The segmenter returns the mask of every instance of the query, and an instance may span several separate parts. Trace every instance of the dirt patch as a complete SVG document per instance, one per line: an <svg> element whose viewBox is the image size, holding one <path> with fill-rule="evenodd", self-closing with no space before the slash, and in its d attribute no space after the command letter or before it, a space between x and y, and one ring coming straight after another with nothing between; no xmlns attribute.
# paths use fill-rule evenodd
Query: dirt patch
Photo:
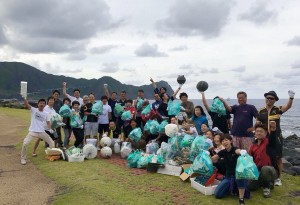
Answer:
<svg viewBox="0 0 300 205"><path fill-rule="evenodd" d="M55 195L58 188L54 182L42 175L40 171L28 160L28 162L26 166L20 164L20 152L15 149L15 145L23 140L25 136L20 136L18 133L26 128L28 125L16 118L8 117L2 113L0 113L0 130L1 128L0 137L0 179L1 183L0 190L0 194L1 204L7 205L24 204L28 204L32 205L35 204L39 205L44 204L49 204L53 200L51 196Z"/></svg>

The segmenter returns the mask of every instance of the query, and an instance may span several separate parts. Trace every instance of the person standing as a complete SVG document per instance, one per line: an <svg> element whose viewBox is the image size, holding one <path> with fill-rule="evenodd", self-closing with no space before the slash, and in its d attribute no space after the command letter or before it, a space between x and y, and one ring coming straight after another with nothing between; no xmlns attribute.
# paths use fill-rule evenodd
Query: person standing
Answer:
<svg viewBox="0 0 300 205"><path fill-rule="evenodd" d="M151 105L152 108L155 112L157 110L162 101L161 100L159 96L159 94L155 93L154 96L154 100L155 100Z"/></svg>
<svg viewBox="0 0 300 205"><path fill-rule="evenodd" d="M279 186L283 184L282 183L280 177L281 174L283 169L282 159L283 141L282 133L280 125L280 119L281 115L291 108L293 103L295 92L290 90L289 92L288 90L289 99L286 105L280 106L274 106L275 102L279 100L279 99L275 91L270 91L264 94L266 104L264 108L261 108L258 113L256 124L262 124L266 126L270 129L270 121L275 121L276 123L276 151L278 163L279 171L279 178L275 180L275 185Z"/></svg>
<svg viewBox="0 0 300 205"><path fill-rule="evenodd" d="M115 106L115 105L118 101L117 100L117 94L116 92L112 92L111 95L108 89L108 85L106 84L104 84L104 88L105 94L108 98L108 105L111 107L112 111L114 110ZM112 119L115 123L116 121L116 116L115 116L113 111L112 113Z"/></svg>
<svg viewBox="0 0 300 205"><path fill-rule="evenodd" d="M219 98L223 103L225 106L226 110L232 114L233 114L234 118L233 119L233 123L231 131L231 133L233 136L233 146L242 149L249 150L250 147L252 143L254 135L252 131L254 131L253 122L253 118L257 118L258 114L257 110L254 105L248 104L247 103L247 96L246 92L242 91L241 91L237 93L237 97L239 105L237 105L229 106L223 98Z"/></svg>
<svg viewBox="0 0 300 205"><path fill-rule="evenodd" d="M38 102L38 108L35 108L30 105L26 99L24 99L25 107L30 110L31 116L31 123L29 129L29 131L23 142L21 154L21 163L22 165L26 165L26 157L27 147L30 142L35 138L42 139L49 144L49 147L52 148L54 147L54 142L48 134L46 134L45 129L45 125L47 125L49 132L53 133L53 131L51 128L50 117L49 113L45 112L44 109L46 103L45 99L40 99Z"/></svg>
<svg viewBox="0 0 300 205"><path fill-rule="evenodd" d="M67 92L67 83L65 82L63 82L63 92L64 96L70 99L72 104L73 101L78 101L80 104L80 108L83 104L83 100L80 96L80 90L76 88L75 90L74 88L73 95L74 96L69 95Z"/></svg>
<svg viewBox="0 0 300 205"><path fill-rule="evenodd" d="M98 116L98 128L99 138L101 138L104 133L109 129L109 122L111 119L111 114L112 110L110 106L108 104L108 100L107 96L103 96L102 95L101 100L103 104L103 110L102 114Z"/></svg>
<svg viewBox="0 0 300 205"><path fill-rule="evenodd" d="M120 94L120 99L117 103L124 107L124 108L126 107L127 95L126 97L127 94L125 90L122 90ZM119 116L118 118L117 116L116 122L116 126L122 131L124 123L124 122L121 118L121 116Z"/></svg>
<svg viewBox="0 0 300 205"><path fill-rule="evenodd" d="M89 103L86 104L81 107L81 114L83 113L86 118L86 120L84 126L85 138L90 138L91 133L93 137L95 139L97 139L98 127L98 116L92 113L92 108L94 103L96 103L95 101L95 97L93 93L90 93L89 96Z"/></svg>
<svg viewBox="0 0 300 205"><path fill-rule="evenodd" d="M54 102L53 109L57 112L55 113L59 113L60 108L63 106L63 102L59 99L60 95L60 92L58 90L54 90L53 92ZM56 132L58 137L58 147L63 147L63 144L61 134L61 127L57 127L59 128L56 128Z"/></svg>
<svg viewBox="0 0 300 205"><path fill-rule="evenodd" d="M218 113L214 112L211 111L210 107L207 102L204 92L201 92L202 98L202 100L203 104L211 118L213 123L212 128L213 128L217 127L221 132L225 134L229 134L230 125L231 125L230 121L231 117L228 111L226 111L226 115L222 115ZM216 99L217 97L213 98Z"/></svg>

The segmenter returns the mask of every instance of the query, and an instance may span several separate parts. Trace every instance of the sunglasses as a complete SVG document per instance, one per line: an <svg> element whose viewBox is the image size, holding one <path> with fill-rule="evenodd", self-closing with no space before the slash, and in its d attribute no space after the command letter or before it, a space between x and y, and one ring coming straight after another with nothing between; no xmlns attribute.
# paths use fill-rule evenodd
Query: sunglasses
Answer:
<svg viewBox="0 0 300 205"><path fill-rule="evenodd" d="M265 99L271 100L275 100L275 98L269 97L268 97Z"/></svg>

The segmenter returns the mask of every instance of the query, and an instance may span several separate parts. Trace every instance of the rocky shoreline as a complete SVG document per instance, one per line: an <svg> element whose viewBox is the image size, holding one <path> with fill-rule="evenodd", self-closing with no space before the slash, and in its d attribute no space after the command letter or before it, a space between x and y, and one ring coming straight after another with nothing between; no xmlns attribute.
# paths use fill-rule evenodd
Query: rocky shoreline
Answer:
<svg viewBox="0 0 300 205"><path fill-rule="evenodd" d="M288 136L285 140L284 138L283 153L283 160L284 172L288 174L295 175L300 175L300 139L296 134Z"/></svg>

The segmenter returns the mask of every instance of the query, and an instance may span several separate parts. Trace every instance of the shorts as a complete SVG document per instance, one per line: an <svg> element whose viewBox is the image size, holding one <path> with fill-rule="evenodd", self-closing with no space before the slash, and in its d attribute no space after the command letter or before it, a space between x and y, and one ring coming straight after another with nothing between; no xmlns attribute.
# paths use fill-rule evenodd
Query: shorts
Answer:
<svg viewBox="0 0 300 205"><path fill-rule="evenodd" d="M93 137L96 136L97 136L98 132L98 123L96 122L85 122L85 136L90 137L91 133Z"/></svg>
<svg viewBox="0 0 300 205"><path fill-rule="evenodd" d="M251 137L247 137L233 136L233 146L239 148L239 149L243 149L247 151L248 151L251 146L253 141L252 142L253 138Z"/></svg>
<svg viewBox="0 0 300 205"><path fill-rule="evenodd" d="M103 134L109 130L109 124L99 124L98 127L98 134L99 132L101 138L102 135Z"/></svg>
<svg viewBox="0 0 300 205"><path fill-rule="evenodd" d="M275 147L276 155L277 159L281 159L283 156L283 138L281 134L280 136L276 137L276 149Z"/></svg>

